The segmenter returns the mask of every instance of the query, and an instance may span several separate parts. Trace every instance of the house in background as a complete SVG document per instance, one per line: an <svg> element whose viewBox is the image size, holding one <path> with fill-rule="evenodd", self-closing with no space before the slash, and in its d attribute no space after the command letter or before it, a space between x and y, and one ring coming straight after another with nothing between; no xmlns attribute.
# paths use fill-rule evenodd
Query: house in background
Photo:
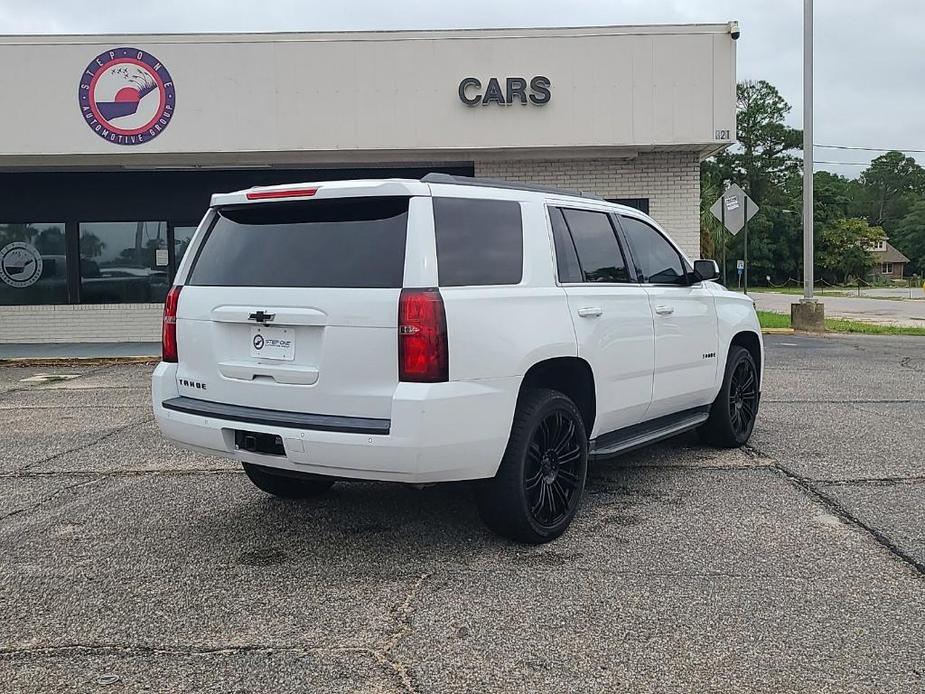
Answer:
<svg viewBox="0 0 925 694"><path fill-rule="evenodd" d="M904 275L905 265L911 260L889 243L887 239L883 239L874 245L871 249L871 253L874 259L875 263L873 270L874 275L886 278L901 279Z"/></svg>

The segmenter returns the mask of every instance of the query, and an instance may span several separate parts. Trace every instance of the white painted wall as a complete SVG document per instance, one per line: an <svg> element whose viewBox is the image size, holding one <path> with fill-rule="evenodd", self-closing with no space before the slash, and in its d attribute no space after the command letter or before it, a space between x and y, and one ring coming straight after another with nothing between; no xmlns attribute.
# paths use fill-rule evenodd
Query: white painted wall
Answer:
<svg viewBox="0 0 925 694"><path fill-rule="evenodd" d="M725 24L652 27L612 27L579 29L297 34L56 37L0 37L0 167L44 163L80 164L82 155L119 163L170 162L169 157L203 153L269 153L260 159L273 164L275 153L301 153L307 161L322 152L473 151L519 149L598 148L644 149L658 146L706 152L719 147L716 130L735 130L735 45ZM85 67L101 51L126 45L150 52L169 69L176 89L176 110L168 130L142 146L121 146L103 140L86 125L78 105L78 84ZM456 95L461 78L472 75L478 78L545 75L551 80L551 101L545 106L523 105L466 107Z"/></svg>

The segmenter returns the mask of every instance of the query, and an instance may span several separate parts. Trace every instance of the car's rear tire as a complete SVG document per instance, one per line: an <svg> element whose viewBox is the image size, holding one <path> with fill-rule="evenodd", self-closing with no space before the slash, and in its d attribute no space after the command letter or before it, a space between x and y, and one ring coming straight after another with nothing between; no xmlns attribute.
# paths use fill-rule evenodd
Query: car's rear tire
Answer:
<svg viewBox="0 0 925 694"><path fill-rule="evenodd" d="M739 447L747 443L752 433L757 415L759 402L759 388L758 371L754 359L748 350L735 344L730 350L721 389L711 408L709 419L698 430L701 440L715 446L727 448Z"/></svg>
<svg viewBox="0 0 925 694"><path fill-rule="evenodd" d="M570 524L579 506L587 475L588 439L581 413L572 401L560 392L548 389L528 389L520 395L510 437L496 477L481 482L478 492L479 512L485 524L496 533L519 542L534 544L544 543L559 537Z"/></svg>
<svg viewBox="0 0 925 694"><path fill-rule="evenodd" d="M332 478L314 476L301 473L285 471L249 463L242 463L245 473L253 484L264 492L281 498L298 499L313 498L321 495L329 490L336 480Z"/></svg>

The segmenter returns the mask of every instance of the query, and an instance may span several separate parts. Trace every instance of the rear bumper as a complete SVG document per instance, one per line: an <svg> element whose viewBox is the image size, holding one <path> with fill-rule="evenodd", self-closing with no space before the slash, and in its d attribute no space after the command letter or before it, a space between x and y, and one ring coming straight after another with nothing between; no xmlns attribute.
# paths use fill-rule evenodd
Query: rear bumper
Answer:
<svg viewBox="0 0 925 694"><path fill-rule="evenodd" d="M206 417L238 422L242 424L262 424L270 427L291 428L346 433L387 435L390 430L390 420L386 419L310 414L295 412L283 412L215 402L181 396L165 400L161 403L164 409Z"/></svg>
<svg viewBox="0 0 925 694"><path fill-rule="evenodd" d="M180 399L176 383L177 364L160 363L152 377L152 399L156 422L165 436L183 446L201 452L277 468L347 478L423 483L485 478L495 475L508 439L519 385L517 378L431 384L400 383L393 398L388 434L337 430L310 421L291 420L292 413L279 413L282 418L266 419L267 410L258 410L259 416L246 416L251 408L205 403L214 407L206 408L187 398ZM282 437L286 456L267 455L234 449L235 429L275 434ZM341 419L352 420L348 426L364 419L321 416L329 423Z"/></svg>

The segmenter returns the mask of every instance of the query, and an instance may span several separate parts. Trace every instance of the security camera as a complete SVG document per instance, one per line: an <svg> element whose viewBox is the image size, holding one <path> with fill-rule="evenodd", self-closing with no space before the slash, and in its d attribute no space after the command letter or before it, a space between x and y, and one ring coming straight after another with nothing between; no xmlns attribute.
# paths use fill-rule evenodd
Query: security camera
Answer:
<svg viewBox="0 0 925 694"><path fill-rule="evenodd" d="M728 27L729 25L729 32L733 40L737 40L740 36L740 29L738 21L730 21Z"/></svg>

